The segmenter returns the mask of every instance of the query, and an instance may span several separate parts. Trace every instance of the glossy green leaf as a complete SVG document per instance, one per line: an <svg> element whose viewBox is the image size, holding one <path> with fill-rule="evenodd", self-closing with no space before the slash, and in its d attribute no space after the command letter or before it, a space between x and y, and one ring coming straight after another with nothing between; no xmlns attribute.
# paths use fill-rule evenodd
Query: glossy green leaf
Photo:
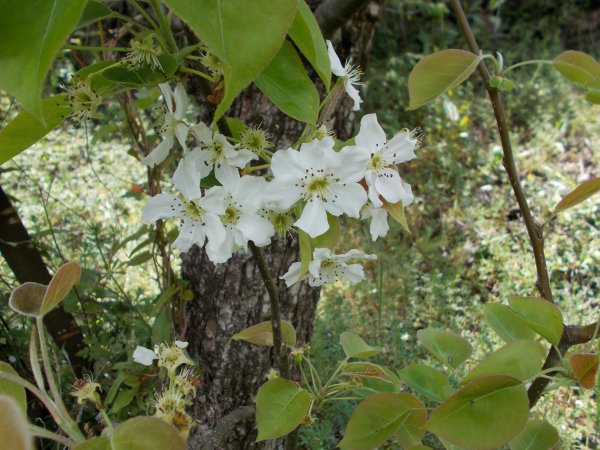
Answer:
<svg viewBox="0 0 600 450"><path fill-rule="evenodd" d="M33 450L32 438L28 430L28 425L25 416L15 401L10 397L0 395L0 450Z"/></svg>
<svg viewBox="0 0 600 450"><path fill-rule="evenodd" d="M511 342L526 339L533 339L537 334L528 326L527 322L505 305L494 303L484 304L484 313L486 321L498 335L506 342Z"/></svg>
<svg viewBox="0 0 600 450"><path fill-rule="evenodd" d="M40 121L32 114L26 111L21 112L9 123L0 130L0 164L4 163L21 152L32 146L65 120L67 116L72 112L64 95L57 96L45 99L41 103L41 109L45 119L44 124Z"/></svg>
<svg viewBox="0 0 600 450"><path fill-rule="evenodd" d="M340 227L340 222L339 217L334 216L328 213L327 214L327 218L329 227L327 231L323 234L314 238L310 238L311 246L312 249L321 248L328 248L333 250L337 244L339 240L341 232Z"/></svg>
<svg viewBox="0 0 600 450"><path fill-rule="evenodd" d="M348 423L344 437L338 444L338 448L357 450L375 448L386 442L391 436L398 432L406 442L420 438L423 434L423 428L426 418L425 408L420 401L408 393L379 393L365 399L355 409Z"/></svg>
<svg viewBox="0 0 600 450"><path fill-rule="evenodd" d="M558 213L577 205L590 197L600 191L600 178L593 178L581 184L575 189L566 195L554 208L554 214Z"/></svg>
<svg viewBox="0 0 600 450"><path fill-rule="evenodd" d="M154 257L153 253L149 251L145 251L138 254L133 257L128 261L126 262L127 266L132 267L140 265L148 261Z"/></svg>
<svg viewBox="0 0 600 450"><path fill-rule="evenodd" d="M32 317L39 317L40 312L44 297L48 286L33 282L27 282L12 291L9 300L9 305L11 309L21 314Z"/></svg>
<svg viewBox="0 0 600 450"><path fill-rule="evenodd" d="M273 339L272 326L270 321L265 321L247 328L237 333L231 337L231 340L242 340L256 345L267 346L273 346ZM296 343L296 333L294 327L290 322L281 319L281 332L284 343L290 346L294 346Z"/></svg>
<svg viewBox="0 0 600 450"><path fill-rule="evenodd" d="M68 262L61 266L54 275L47 288L40 310L40 316L44 316L58 305L75 285L79 283L81 275L81 269L78 263L72 262Z"/></svg>
<svg viewBox="0 0 600 450"><path fill-rule="evenodd" d="M0 377L0 396L10 397L17 405L21 410L24 417L27 413L27 405L25 388L22 386L12 381ZM4 373L18 377L19 377L18 373L7 363L0 361L0 373Z"/></svg>
<svg viewBox="0 0 600 450"><path fill-rule="evenodd" d="M135 397L137 390L135 389L128 389L120 391L110 409L110 414L115 414L130 404Z"/></svg>
<svg viewBox="0 0 600 450"><path fill-rule="evenodd" d="M55 56L75 26L86 4L86 0L3 0L0 4L0 55L0 87L13 96L42 123L46 120L40 98L43 84L47 73Z"/></svg>
<svg viewBox="0 0 600 450"><path fill-rule="evenodd" d="M532 297L514 297L509 299L509 304L511 309L526 321L529 327L553 344L558 346L563 330L563 325L562 314L559 308L553 304L540 298Z"/></svg>
<svg viewBox="0 0 600 450"><path fill-rule="evenodd" d="M562 53L553 60L553 66L564 76L571 82L580 86L584 86L593 81L600 78L600 64L590 56L582 52L569 50Z"/></svg>
<svg viewBox="0 0 600 450"><path fill-rule="evenodd" d="M413 364L398 371L398 375L403 382L413 390L431 400L440 402L446 399L452 389L450 383L444 374L437 369L421 364Z"/></svg>
<svg viewBox="0 0 600 450"><path fill-rule="evenodd" d="M343 348L344 352L348 358L369 358L377 355L382 349L379 347L373 347L369 345L360 337L350 332L345 332L340 335L340 342Z"/></svg>
<svg viewBox="0 0 600 450"><path fill-rule="evenodd" d="M291 381L281 378L277 378L268 382L261 386L257 394L256 401L256 421L258 429L258 433L257 442L269 439L274 439L287 434L294 430L302 421L309 411L312 400L309 392L301 388Z"/></svg>
<svg viewBox="0 0 600 450"><path fill-rule="evenodd" d="M255 83L268 98L282 111L291 117L302 122L313 124L317 122L320 104L320 98L315 86L309 77L303 64L295 49L289 42L285 41L277 54L260 75L256 78Z"/></svg>
<svg viewBox="0 0 600 450"><path fill-rule="evenodd" d="M115 429L111 438L112 450L186 450L186 443L177 429L163 420L153 417L139 416L128 420L118 425Z"/></svg>
<svg viewBox="0 0 600 450"><path fill-rule="evenodd" d="M382 199L383 203L383 208L385 208L393 219L397 221L403 228L406 231L410 234L411 233L406 217L403 203L399 202L395 204L391 204L384 199Z"/></svg>
<svg viewBox="0 0 600 450"><path fill-rule="evenodd" d="M521 340L510 343L489 355L466 375L462 381L463 385L476 378L487 375L508 375L520 380L525 381L536 374L541 370L546 354L546 350L544 346L533 340Z"/></svg>
<svg viewBox="0 0 600 450"><path fill-rule="evenodd" d="M495 448L507 443L522 430L527 421L529 413L527 392L525 386L518 380L512 377L495 375L474 379L434 410L425 428L451 443L466 448Z"/></svg>
<svg viewBox="0 0 600 450"><path fill-rule="evenodd" d="M223 61L224 81L224 96L215 113L214 121L218 120L230 106L237 95L257 77L273 59L281 47L296 13L297 0L240 0L191 2L187 0L165 0L165 2L182 20L186 22L208 48Z"/></svg>
<svg viewBox="0 0 600 450"><path fill-rule="evenodd" d="M456 334L446 331L428 327L417 332L417 340L440 361L452 367L456 368L469 357L472 351L472 347L467 340Z"/></svg>
<svg viewBox="0 0 600 450"><path fill-rule="evenodd" d="M76 28L80 28L88 25L110 16L113 14L113 11L103 3L99 1L95 0L88 0L84 10L77 24Z"/></svg>
<svg viewBox="0 0 600 450"><path fill-rule="evenodd" d="M72 450L111 450L110 440L105 437L95 437L90 439L75 446Z"/></svg>
<svg viewBox="0 0 600 450"><path fill-rule="evenodd" d="M523 430L509 444L511 450L558 450L559 448L560 438L557 430L545 420L529 420Z"/></svg>
<svg viewBox="0 0 600 450"><path fill-rule="evenodd" d="M587 92L585 98L589 102L595 104L600 104L600 78L598 78L591 82L586 85Z"/></svg>
<svg viewBox="0 0 600 450"><path fill-rule="evenodd" d="M310 9L304 0L298 0L297 12L293 22L288 32L290 37L315 70L329 91L331 79L331 64L329 58L326 44L315 17Z"/></svg>
<svg viewBox="0 0 600 450"><path fill-rule="evenodd" d="M427 56L417 63L409 75L408 86L410 99L409 110L413 110L428 103L450 89L457 86L468 78L474 71L481 60L481 56L476 55L468 51L456 49L448 49Z"/></svg>

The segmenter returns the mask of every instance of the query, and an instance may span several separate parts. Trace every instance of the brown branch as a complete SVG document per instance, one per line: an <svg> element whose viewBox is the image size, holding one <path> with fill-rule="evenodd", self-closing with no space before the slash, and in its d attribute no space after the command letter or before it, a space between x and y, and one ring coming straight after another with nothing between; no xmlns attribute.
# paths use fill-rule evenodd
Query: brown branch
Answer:
<svg viewBox="0 0 600 450"><path fill-rule="evenodd" d="M241 421L251 418L255 412L255 406L243 406L237 408L219 420L218 424L210 436L203 445L200 450L215 450L219 448L221 443L226 437L229 432Z"/></svg>
<svg viewBox="0 0 600 450"><path fill-rule="evenodd" d="M362 8L368 4L370 0L326 0L318 6L314 13L320 28L324 36L328 37L341 26L345 24L350 18Z"/></svg>

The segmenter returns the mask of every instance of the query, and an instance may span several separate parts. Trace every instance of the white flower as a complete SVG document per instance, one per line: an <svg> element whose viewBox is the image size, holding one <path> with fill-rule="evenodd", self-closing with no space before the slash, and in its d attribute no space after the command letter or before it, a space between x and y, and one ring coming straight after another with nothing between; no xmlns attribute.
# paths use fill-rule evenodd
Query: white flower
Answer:
<svg viewBox="0 0 600 450"><path fill-rule="evenodd" d="M288 209L302 198L306 203L300 217L294 224L314 238L328 231L327 213L337 217L344 213L351 217L358 218L360 210L368 198L363 187L358 183L364 176L365 161L351 149L343 154L333 151L334 141L330 136L322 139L302 144L299 151L290 148L283 151L276 151L272 158L271 169L275 179L267 186L266 199L276 204L279 208Z"/></svg>
<svg viewBox="0 0 600 450"><path fill-rule="evenodd" d="M246 149L240 149L228 142L225 136L217 132L213 133L204 123L200 122L192 128L192 132L199 142L201 146L194 149L182 160L174 174L173 181L176 187L181 183L191 183L199 186L200 180L206 176L214 169L216 178L223 184L225 179L230 179L234 173L238 174L238 169L245 167L251 160L259 159L254 153Z"/></svg>
<svg viewBox="0 0 600 450"><path fill-rule="evenodd" d="M177 340L175 342L175 346L181 349L184 349L188 347L189 343L187 341L183 341Z"/></svg>
<svg viewBox="0 0 600 450"><path fill-rule="evenodd" d="M141 346L137 346L133 354L133 360L138 363L148 366L152 365L154 360L159 358L154 351L147 348Z"/></svg>
<svg viewBox="0 0 600 450"><path fill-rule="evenodd" d="M384 131L378 123L375 114L367 114L361 120L360 130L355 139L355 146L344 148L341 153L352 152L352 156L360 153L360 157L368 161L365 178L368 188L369 198L375 207L380 207L383 203L380 196L392 205L401 201L405 206L414 200L409 184L403 182L395 165L411 160L415 157L414 151L419 140L409 132L401 132L397 134L388 142Z"/></svg>
<svg viewBox="0 0 600 450"><path fill-rule="evenodd" d="M166 110L164 110L158 128L163 140L151 153L142 160L142 163L147 166L152 167L164 161L175 143L176 138L184 150L187 151L186 141L188 132L188 126L182 122L188 108L188 99L182 84L178 83L174 91L172 91L167 83L159 84L166 104Z"/></svg>
<svg viewBox="0 0 600 450"><path fill-rule="evenodd" d="M219 247L207 248L207 255L214 263L221 263L227 261L235 251L242 249L247 250L248 241L252 241L259 247L268 245L275 231L273 224L259 213L263 205L263 193L267 184L263 177L249 176L240 177L238 171L226 172L221 173L223 186L211 188L219 191L219 195L224 199L224 212L219 216L225 228L225 236Z"/></svg>
<svg viewBox="0 0 600 450"><path fill-rule="evenodd" d="M327 40L328 52L332 72L337 76L343 78L344 86L346 93L351 97L354 102L353 111L358 111L362 102L359 92L354 85L361 85L360 81L361 71L352 65L349 58L343 66L333 47L331 41Z"/></svg>
<svg viewBox="0 0 600 450"><path fill-rule="evenodd" d="M313 253L313 259L309 265L308 274L302 277L300 276L301 262L296 262L291 265L287 273L281 277L289 287L308 276L309 285L314 287L326 284L332 284L341 277L352 283L356 283L364 279L364 274L362 265L358 264L346 264L349 260L359 258L375 260L377 255L365 254L355 249L353 249L344 254L334 255L328 248L316 248Z"/></svg>
<svg viewBox="0 0 600 450"><path fill-rule="evenodd" d="M371 218L370 228L370 232L373 242L379 237L385 237L389 230L389 226L387 222L387 218L388 214L387 210L382 207L377 208L372 205L372 203L368 203L361 211L361 219L366 219Z"/></svg>
<svg viewBox="0 0 600 450"><path fill-rule="evenodd" d="M225 230L218 216L225 212L224 200L220 190L213 188L209 189L204 197L199 197L200 189L196 191L196 187L183 184L181 188L183 195L176 195L161 193L149 199L142 212L142 220L146 223L152 223L160 219L179 218L181 222L180 234L172 245L183 252L188 251L195 243L201 248L208 237L207 252L214 247L218 247L225 238Z"/></svg>

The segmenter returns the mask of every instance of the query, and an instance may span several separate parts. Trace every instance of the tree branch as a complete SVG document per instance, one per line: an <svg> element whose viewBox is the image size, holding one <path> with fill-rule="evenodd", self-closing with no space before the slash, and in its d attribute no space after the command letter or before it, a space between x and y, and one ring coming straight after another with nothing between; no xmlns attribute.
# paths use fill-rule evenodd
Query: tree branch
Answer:
<svg viewBox="0 0 600 450"><path fill-rule="evenodd" d="M241 421L251 418L255 412L255 406L243 406L237 408L219 420L218 424L210 436L203 445L200 450L215 450L220 447L221 442L225 439L228 433Z"/></svg>
<svg viewBox="0 0 600 450"><path fill-rule="evenodd" d="M320 28L324 36L327 37L331 36L335 30L346 23L350 18L362 8L368 4L370 0L327 0L321 3L314 13Z"/></svg>

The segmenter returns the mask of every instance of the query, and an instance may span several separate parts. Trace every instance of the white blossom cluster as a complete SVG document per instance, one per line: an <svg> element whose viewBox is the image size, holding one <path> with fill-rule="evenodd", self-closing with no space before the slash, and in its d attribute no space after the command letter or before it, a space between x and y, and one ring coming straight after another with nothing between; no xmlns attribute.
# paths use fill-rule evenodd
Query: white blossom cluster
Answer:
<svg viewBox="0 0 600 450"><path fill-rule="evenodd" d="M142 162L151 167L165 160L177 141L184 152L172 179L176 194L161 193L149 199L142 212L142 220L148 224L160 219L180 219L180 232L173 245L182 252L188 251L194 244L204 248L213 263L224 263L236 252L247 250L249 240L259 247L269 245L276 234L285 235L295 227L313 238L323 235L330 227L328 216L347 216L358 219L371 219L370 232L373 240L386 235L388 230L386 204L410 204L414 200L410 185L402 181L395 165L414 159L418 138L408 131L400 132L388 141L374 113L365 115L353 143L337 150L335 140L326 133L314 133L312 141L301 143L299 147L272 152L272 157L264 158L264 152L248 148L201 123L191 126L185 123L188 101L182 84L178 83L174 91L166 84L160 85L166 105L157 128L163 140ZM374 259L375 255L366 255L356 250L335 256L328 248L315 248L306 274L301 273L301 262L294 263L283 277L289 287L305 277L312 286L333 283L340 277L356 283L364 278L361 264L348 264L349 260L361 258ZM359 108L361 100L355 86L359 72L347 63L344 67L328 42L332 71L343 80L345 90L354 101L355 109ZM263 176L245 174L251 162L262 158L268 161L269 171ZM220 185L207 188L201 188L201 181L212 173Z"/></svg>

